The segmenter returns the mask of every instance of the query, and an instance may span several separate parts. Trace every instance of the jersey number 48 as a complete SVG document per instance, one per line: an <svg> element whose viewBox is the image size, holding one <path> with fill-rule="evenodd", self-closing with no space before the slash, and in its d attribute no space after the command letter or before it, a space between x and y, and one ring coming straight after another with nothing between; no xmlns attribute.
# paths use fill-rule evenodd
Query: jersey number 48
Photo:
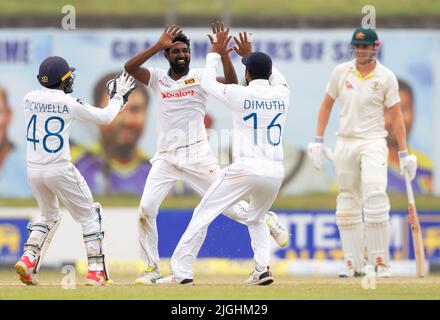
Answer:
<svg viewBox="0 0 440 320"><path fill-rule="evenodd" d="M63 138L60 134L64 128L64 120L59 117L54 116L48 118L45 122L44 126L46 134L43 138L43 147L46 152L51 153L55 153L61 150L64 144ZM30 120L27 126L27 135L26 133L27 141L33 143L34 152L36 150L36 144L40 144L40 140L36 136L36 129L37 115L33 115ZM51 137L56 137L59 141L58 147L54 149L50 149L47 143L47 139ZM60 123L59 130L55 132L49 130L49 123L56 121ZM28 136L31 130L31 137Z"/></svg>

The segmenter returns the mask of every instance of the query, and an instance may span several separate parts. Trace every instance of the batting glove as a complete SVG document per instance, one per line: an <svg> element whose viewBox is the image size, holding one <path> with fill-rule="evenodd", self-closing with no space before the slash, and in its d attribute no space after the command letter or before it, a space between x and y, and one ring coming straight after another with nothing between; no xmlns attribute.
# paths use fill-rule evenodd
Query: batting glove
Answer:
<svg viewBox="0 0 440 320"><path fill-rule="evenodd" d="M407 172L410 179L411 180L415 179L417 168L417 159L415 155L411 155L408 153L408 149L403 151L399 151L398 153L399 157L400 171L401 175L404 175L405 170Z"/></svg>
<svg viewBox="0 0 440 320"><path fill-rule="evenodd" d="M317 136L316 138L315 136L315 141L309 144L308 147L308 156L317 170L323 169L322 168L322 158L323 154L328 160L333 161L333 154L330 148L326 147L323 143L323 137Z"/></svg>
<svg viewBox="0 0 440 320"><path fill-rule="evenodd" d="M129 96L136 87L135 83L135 79L131 76L130 76L124 71L120 76L115 79L108 81L106 85L110 96L110 99L117 95L121 96L123 102L122 104L124 108L127 103Z"/></svg>

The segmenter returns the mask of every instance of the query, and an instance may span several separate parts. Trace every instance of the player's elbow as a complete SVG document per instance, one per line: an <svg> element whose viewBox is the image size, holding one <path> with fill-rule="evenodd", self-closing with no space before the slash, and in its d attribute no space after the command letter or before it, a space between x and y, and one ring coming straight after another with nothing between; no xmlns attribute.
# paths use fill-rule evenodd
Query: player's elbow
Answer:
<svg viewBox="0 0 440 320"><path fill-rule="evenodd" d="M130 63L130 61L127 61L124 65L124 70L131 75L135 72L136 68L133 64Z"/></svg>

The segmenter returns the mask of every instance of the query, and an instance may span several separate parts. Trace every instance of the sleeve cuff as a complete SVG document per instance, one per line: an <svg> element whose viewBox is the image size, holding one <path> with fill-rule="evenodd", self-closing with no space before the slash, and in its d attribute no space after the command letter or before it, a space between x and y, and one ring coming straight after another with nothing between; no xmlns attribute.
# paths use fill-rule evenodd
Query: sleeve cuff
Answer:
<svg viewBox="0 0 440 320"><path fill-rule="evenodd" d="M211 52L207 54L207 59L213 60L214 59L221 59L221 57L218 53L212 52Z"/></svg>

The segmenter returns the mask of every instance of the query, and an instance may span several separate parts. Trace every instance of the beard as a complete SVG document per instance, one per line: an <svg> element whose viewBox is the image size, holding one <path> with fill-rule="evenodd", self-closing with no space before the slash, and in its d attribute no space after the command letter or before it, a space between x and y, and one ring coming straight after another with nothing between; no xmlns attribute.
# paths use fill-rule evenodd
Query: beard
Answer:
<svg viewBox="0 0 440 320"><path fill-rule="evenodd" d="M177 60L179 59L175 59L175 61L169 61L170 67L174 73L179 74L181 74L186 73L189 69L190 58L184 58L185 62L186 63L182 64L177 63Z"/></svg>

